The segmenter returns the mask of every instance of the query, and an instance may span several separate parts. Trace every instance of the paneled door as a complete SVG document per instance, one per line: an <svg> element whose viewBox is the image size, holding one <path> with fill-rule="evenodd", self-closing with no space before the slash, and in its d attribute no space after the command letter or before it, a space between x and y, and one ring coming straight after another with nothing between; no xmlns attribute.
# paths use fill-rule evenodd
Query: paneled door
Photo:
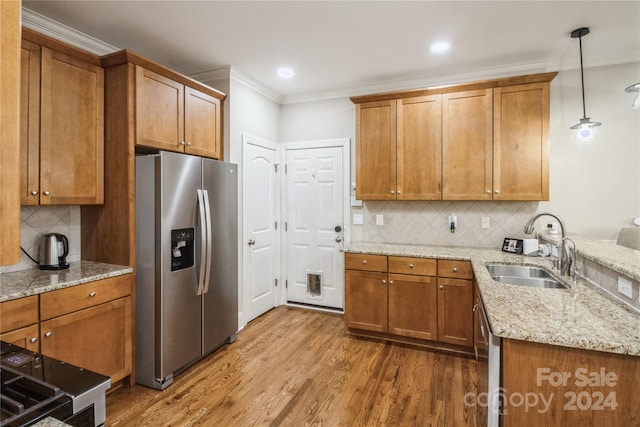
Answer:
<svg viewBox="0 0 640 427"><path fill-rule="evenodd" d="M276 281L279 277L280 249L277 226L279 219L279 185L277 168L279 161L279 148L276 144L243 134L243 238L241 242L243 265L243 284L239 298L243 305L240 309L239 327L240 327L276 306L277 298L277 291Z"/></svg>
<svg viewBox="0 0 640 427"><path fill-rule="evenodd" d="M345 173L344 145L336 145L329 141L306 149L303 145L285 147L286 153L286 229L287 301L291 303L300 303L339 309L344 308L344 260L341 251L344 234L344 218L345 204L344 195L349 193L345 187L348 177ZM348 148L348 139L343 141Z"/></svg>

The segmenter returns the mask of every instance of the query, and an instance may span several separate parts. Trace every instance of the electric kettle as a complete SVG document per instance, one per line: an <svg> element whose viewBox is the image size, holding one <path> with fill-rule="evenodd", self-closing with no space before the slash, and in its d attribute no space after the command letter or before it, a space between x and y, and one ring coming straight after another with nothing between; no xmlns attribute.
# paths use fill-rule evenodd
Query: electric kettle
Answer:
<svg viewBox="0 0 640 427"><path fill-rule="evenodd" d="M56 233L45 234L41 239L39 254L39 268L45 270L57 270L70 268L66 260L69 250L69 245L67 237L65 235Z"/></svg>

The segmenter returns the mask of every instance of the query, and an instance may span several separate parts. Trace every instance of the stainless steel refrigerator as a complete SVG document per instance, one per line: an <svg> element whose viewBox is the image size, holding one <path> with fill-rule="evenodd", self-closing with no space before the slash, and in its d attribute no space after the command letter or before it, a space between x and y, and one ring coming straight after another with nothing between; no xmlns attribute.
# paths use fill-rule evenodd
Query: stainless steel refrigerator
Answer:
<svg viewBox="0 0 640 427"><path fill-rule="evenodd" d="M172 383L175 375L224 344L235 340L238 324L238 264L237 165L178 153L160 152L159 154L136 157L136 383L162 390Z"/></svg>

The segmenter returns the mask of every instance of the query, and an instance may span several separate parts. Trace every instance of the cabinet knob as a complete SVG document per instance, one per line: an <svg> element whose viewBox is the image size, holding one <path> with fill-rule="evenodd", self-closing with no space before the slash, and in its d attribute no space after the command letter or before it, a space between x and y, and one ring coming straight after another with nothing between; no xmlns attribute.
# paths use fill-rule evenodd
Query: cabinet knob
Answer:
<svg viewBox="0 0 640 427"><path fill-rule="evenodd" d="M397 190L397 194L401 194L401 191L399 190Z"/></svg>
<svg viewBox="0 0 640 427"><path fill-rule="evenodd" d="M393 190L390 191L391 194L395 194L395 191Z"/></svg>
<svg viewBox="0 0 640 427"><path fill-rule="evenodd" d="M362 263L363 265L367 265L367 260L363 260Z"/></svg>
<svg viewBox="0 0 640 427"><path fill-rule="evenodd" d="M42 193L46 196L50 195L50 192L45 190L45 191Z"/></svg>
<svg viewBox="0 0 640 427"><path fill-rule="evenodd" d="M395 281L391 280L390 279L389 284L393 284L394 282Z"/></svg>
<svg viewBox="0 0 640 427"><path fill-rule="evenodd" d="M495 194L499 194L501 192L499 190L495 190Z"/></svg>
<svg viewBox="0 0 640 427"><path fill-rule="evenodd" d="M456 267L454 267L453 270L454 273L457 273L458 272L458 268Z"/></svg>
<svg viewBox="0 0 640 427"><path fill-rule="evenodd" d="M414 268L414 264L409 264L409 269L413 269Z"/></svg>
<svg viewBox="0 0 640 427"><path fill-rule="evenodd" d="M30 194L34 196L38 195L38 191L34 190L33 190L29 193L32 193Z"/></svg>
<svg viewBox="0 0 640 427"><path fill-rule="evenodd" d="M478 304L474 304L473 307L472 311L475 313L476 312L478 308Z"/></svg>
<svg viewBox="0 0 640 427"><path fill-rule="evenodd" d="M184 145L182 146L186 145L185 141L180 141L179 145Z"/></svg>
<svg viewBox="0 0 640 427"><path fill-rule="evenodd" d="M31 337L29 341L32 343L36 343L38 339L35 337Z"/></svg>
<svg viewBox="0 0 640 427"><path fill-rule="evenodd" d="M487 189L489 190L486 190L487 195L488 194L491 194L491 190Z"/></svg>
<svg viewBox="0 0 640 427"><path fill-rule="evenodd" d="M44 334L47 338L52 336L52 332L48 331L50 332L47 332Z"/></svg>
<svg viewBox="0 0 640 427"><path fill-rule="evenodd" d="M191 142L187 142L186 145L186 146L190 146L193 144Z"/></svg>
<svg viewBox="0 0 640 427"><path fill-rule="evenodd" d="M440 285L439 288L441 290L445 289L444 288L443 285Z"/></svg>
<svg viewBox="0 0 640 427"><path fill-rule="evenodd" d="M96 292L95 291L91 291L93 292L90 292L89 297L94 297L96 296Z"/></svg>
<svg viewBox="0 0 640 427"><path fill-rule="evenodd" d="M382 281L383 284L386 284L387 282L384 278Z"/></svg>

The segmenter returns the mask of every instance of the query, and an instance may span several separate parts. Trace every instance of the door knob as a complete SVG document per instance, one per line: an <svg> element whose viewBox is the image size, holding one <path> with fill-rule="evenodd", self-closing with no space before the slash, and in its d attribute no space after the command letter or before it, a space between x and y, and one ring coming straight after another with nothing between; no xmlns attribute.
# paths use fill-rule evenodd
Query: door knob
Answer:
<svg viewBox="0 0 640 427"><path fill-rule="evenodd" d="M256 240L250 239L249 238L248 245L250 246L255 245L256 242L254 241Z"/></svg>
<svg viewBox="0 0 640 427"><path fill-rule="evenodd" d="M334 228L335 232L337 232L338 233L342 231L342 227L339 225L338 225Z"/></svg>
<svg viewBox="0 0 640 427"><path fill-rule="evenodd" d="M335 239L336 242L340 242L342 241L342 237L341 236L337 236Z"/></svg>

